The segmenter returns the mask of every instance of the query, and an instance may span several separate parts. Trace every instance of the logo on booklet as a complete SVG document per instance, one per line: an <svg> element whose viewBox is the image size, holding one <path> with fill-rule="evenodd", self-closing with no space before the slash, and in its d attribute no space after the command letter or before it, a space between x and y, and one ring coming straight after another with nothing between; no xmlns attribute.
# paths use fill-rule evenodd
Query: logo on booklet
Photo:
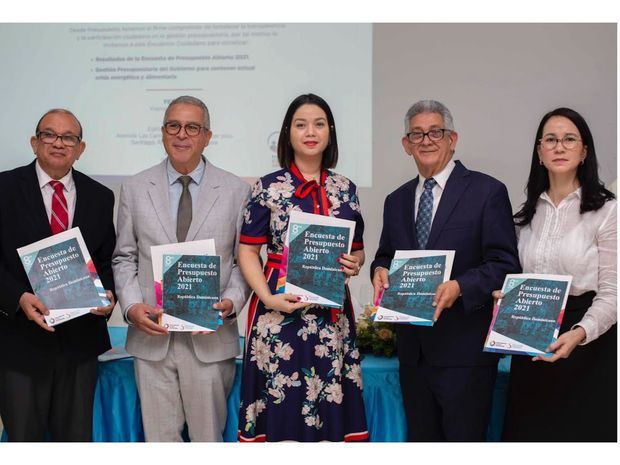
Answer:
<svg viewBox="0 0 620 465"><path fill-rule="evenodd" d="M499 341L491 340L489 344L492 348L493 347L496 345L501 348L505 348L509 349L513 346L509 343L504 343Z"/></svg>

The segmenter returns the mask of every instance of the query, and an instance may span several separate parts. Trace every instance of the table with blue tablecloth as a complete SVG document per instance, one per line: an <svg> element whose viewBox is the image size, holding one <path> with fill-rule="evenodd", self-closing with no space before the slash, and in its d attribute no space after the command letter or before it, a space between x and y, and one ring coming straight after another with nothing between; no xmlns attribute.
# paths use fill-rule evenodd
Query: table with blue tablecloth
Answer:
<svg viewBox="0 0 620 465"><path fill-rule="evenodd" d="M124 358L99 363L99 375L95 393L93 427L93 441L98 442L135 442L144 440L139 398L134 376L133 358ZM397 357L389 358L365 355L362 364L363 391L370 441L375 442L400 442L406 440L406 423L399 381ZM494 395L492 416L487 437L488 441L499 441L503 422L510 358L501 358ZM233 442L237 440L238 410L239 412L242 361L238 359L234 385L228 400L228 418L223 436L225 442ZM126 327L110 327L109 332L113 347L124 347L126 335Z"/></svg>
<svg viewBox="0 0 620 465"><path fill-rule="evenodd" d="M143 441L144 437L141 420L139 399L135 382L132 357L99 364L99 376L95 396L93 435L95 441ZM363 390L370 440L375 442L402 441L406 440L406 424L399 382L397 357L389 358L365 355L362 364ZM505 406L509 358L503 358L500 363L493 404L493 412L487 440L496 441L500 438ZM238 412L239 408L242 361L237 359L237 367L233 389L228 399L228 418L223 437L226 442L237 441ZM112 346L123 346L126 335L126 328L109 327Z"/></svg>

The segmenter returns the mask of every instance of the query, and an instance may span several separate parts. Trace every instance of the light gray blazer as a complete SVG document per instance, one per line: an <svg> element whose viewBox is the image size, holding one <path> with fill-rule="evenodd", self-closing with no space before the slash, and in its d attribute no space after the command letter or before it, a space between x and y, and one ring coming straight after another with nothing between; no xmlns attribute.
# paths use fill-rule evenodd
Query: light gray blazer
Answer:
<svg viewBox="0 0 620 465"><path fill-rule="evenodd" d="M128 307L133 304L144 303L155 306L155 297L150 249L151 245L159 245L177 242L176 226L171 219L169 201L169 185L165 161L128 179L121 186L117 223L117 241L112 261L118 299L125 319ZM234 260L243 219L243 212L251 187L235 175L216 167L207 160L197 199L192 199L195 204L194 213L186 240L215 239L216 252L221 256L221 299L228 298L234 303L234 311L241 312L249 295L250 290ZM227 319L217 331L212 334L191 336L196 357L203 362L214 362L234 357L239 354L238 333L236 319ZM126 348L131 355L150 361L160 361L166 356L170 335L151 336L130 325L128 331Z"/></svg>

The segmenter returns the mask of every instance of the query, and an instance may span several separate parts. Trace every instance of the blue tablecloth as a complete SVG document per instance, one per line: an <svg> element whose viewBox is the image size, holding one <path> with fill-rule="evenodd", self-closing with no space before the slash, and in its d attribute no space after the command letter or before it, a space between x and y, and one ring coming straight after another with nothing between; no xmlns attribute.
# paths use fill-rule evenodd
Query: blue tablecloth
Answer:
<svg viewBox="0 0 620 465"><path fill-rule="evenodd" d="M93 428L93 441L98 442L127 442L144 441L139 399L135 381L132 357L123 359L99 363L99 375L95 394ZM397 358L388 358L366 355L362 363L363 390L370 440L374 442L399 442L406 440L406 424L399 382ZM503 424L510 357L501 358L493 402L493 410L487 438L490 441L499 441ZM228 419L223 436L225 441L232 442L237 440L237 428L242 364L241 360L237 360L237 367L233 389L228 399ZM110 327L109 331L113 347L123 346L126 338L126 328Z"/></svg>

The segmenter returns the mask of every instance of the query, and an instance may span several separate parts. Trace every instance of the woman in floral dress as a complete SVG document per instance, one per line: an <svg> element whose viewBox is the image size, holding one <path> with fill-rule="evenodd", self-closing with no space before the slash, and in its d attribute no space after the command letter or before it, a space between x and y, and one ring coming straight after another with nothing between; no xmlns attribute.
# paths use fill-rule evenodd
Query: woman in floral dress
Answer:
<svg viewBox="0 0 620 465"><path fill-rule="evenodd" d="M239 441L362 441L368 438L362 394L360 355L356 347L353 312L348 287L342 311L301 302L294 294L276 294L275 289L282 258L283 244L290 211L295 210L353 220L356 224L352 252L335 258L347 276L357 275L364 261L362 236L364 228L355 184L346 178L329 170L337 164L338 152L335 125L331 110L323 99L312 94L298 96L290 105L284 119L278 143L278 159L282 169L263 177L255 184L246 209L239 250L239 264L244 276L254 291L249 305L239 421ZM268 261L263 271L260 258L260 248L267 243Z"/></svg>

